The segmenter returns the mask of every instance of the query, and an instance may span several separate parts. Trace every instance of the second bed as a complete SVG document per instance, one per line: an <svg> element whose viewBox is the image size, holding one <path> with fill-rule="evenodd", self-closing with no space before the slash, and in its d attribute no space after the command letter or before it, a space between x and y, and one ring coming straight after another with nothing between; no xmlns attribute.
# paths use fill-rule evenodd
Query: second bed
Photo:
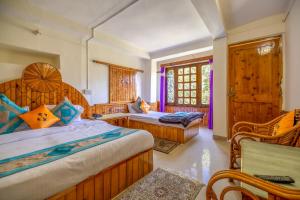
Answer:
<svg viewBox="0 0 300 200"><path fill-rule="evenodd" d="M128 124L130 128L141 129L146 130L151 133L154 137L165 139L173 141L180 143L184 143L186 142L198 134L200 125L202 120L204 120L202 118L194 120L186 127L180 124L168 124L159 122L159 118L162 116L169 114L169 113L158 112L150 111L150 112L146 114L142 113L134 114L130 114L129 118L129 122Z"/></svg>

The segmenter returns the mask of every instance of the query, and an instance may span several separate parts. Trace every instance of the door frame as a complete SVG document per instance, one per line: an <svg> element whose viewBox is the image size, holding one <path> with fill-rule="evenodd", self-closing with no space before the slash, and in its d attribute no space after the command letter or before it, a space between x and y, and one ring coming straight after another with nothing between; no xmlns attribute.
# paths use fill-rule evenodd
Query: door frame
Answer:
<svg viewBox="0 0 300 200"><path fill-rule="evenodd" d="M281 86L280 84L281 90L281 95L280 110L282 110L283 104L283 98L282 85L283 87L285 81L284 76L284 60L283 62L284 57L283 54L284 54L283 50L284 36L283 34L274 34L274 35L262 37L254 39L251 39L234 43L228 44L227 49L228 54L227 55L228 60L227 61L227 85L226 90L227 110L227 130L228 128L227 135L227 139L229 140L231 139L232 127L230 127L230 122L231 118L230 117L231 113L230 100L229 94L230 86L230 69L231 61L230 52L230 48L238 46L241 46L253 43L267 41L280 38L280 45L279 43L280 52L279 56L280 58L280 62L281 78Z"/></svg>

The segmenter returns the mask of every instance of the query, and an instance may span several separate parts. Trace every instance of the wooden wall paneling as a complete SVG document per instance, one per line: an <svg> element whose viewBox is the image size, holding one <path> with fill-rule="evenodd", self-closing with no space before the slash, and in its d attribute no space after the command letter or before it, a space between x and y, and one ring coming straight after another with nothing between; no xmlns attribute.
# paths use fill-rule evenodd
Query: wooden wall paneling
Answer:
<svg viewBox="0 0 300 200"><path fill-rule="evenodd" d="M158 110L158 106L157 102L153 102L155 103L149 103L150 107L150 110L154 111L158 111L159 109Z"/></svg>
<svg viewBox="0 0 300 200"><path fill-rule="evenodd" d="M90 113L103 114L121 113L129 113L127 103L111 103L113 104L107 103L109 104L96 104L90 107ZM150 103L150 110L155 111L157 111L157 104L156 102L154 103Z"/></svg>
<svg viewBox="0 0 300 200"><path fill-rule="evenodd" d="M119 66L110 65L109 68L109 99L110 103L114 103L131 102L135 100L136 96L136 82L135 84L136 71L128 68L118 67Z"/></svg>
<svg viewBox="0 0 300 200"><path fill-rule="evenodd" d="M138 180L143 177L149 173L153 170L153 150L151 149L140 153L128 159L117 164L102 171L96 175L88 178L75 186L69 188L47 199L49 200L65 200L70 199L75 200L107 200L111 199Z"/></svg>
<svg viewBox="0 0 300 200"><path fill-rule="evenodd" d="M0 92L4 93L6 96L18 105L23 107L25 106L29 106L31 110L32 110L43 104L49 105L58 104L62 100L63 100L65 96L68 97L73 104L77 104L83 106L85 110L81 117L86 118L90 115L90 108L88 103L81 93L73 87L66 83L62 83L62 84L57 90L51 91L41 92L33 90L24 83L22 79L17 79L11 81L5 82L0 84Z"/></svg>

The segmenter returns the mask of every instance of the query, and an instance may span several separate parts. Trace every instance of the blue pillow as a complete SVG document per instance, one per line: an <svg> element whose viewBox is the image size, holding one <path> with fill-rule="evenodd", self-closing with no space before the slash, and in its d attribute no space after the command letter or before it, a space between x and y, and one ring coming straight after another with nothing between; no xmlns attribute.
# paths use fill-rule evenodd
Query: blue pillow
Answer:
<svg viewBox="0 0 300 200"><path fill-rule="evenodd" d="M52 110L53 114L59 118L64 125L68 125L69 124L81 114L69 101L65 99L54 108Z"/></svg>
<svg viewBox="0 0 300 200"><path fill-rule="evenodd" d="M9 99L2 93L0 93L0 134L5 134L13 132L23 123L23 120L17 116L24 113L28 111L27 110L23 108L20 107L13 102Z"/></svg>
<svg viewBox="0 0 300 200"><path fill-rule="evenodd" d="M143 113L143 109L142 111L141 106L142 101L141 97L136 98L138 99L132 104L133 111L134 110L138 113Z"/></svg>

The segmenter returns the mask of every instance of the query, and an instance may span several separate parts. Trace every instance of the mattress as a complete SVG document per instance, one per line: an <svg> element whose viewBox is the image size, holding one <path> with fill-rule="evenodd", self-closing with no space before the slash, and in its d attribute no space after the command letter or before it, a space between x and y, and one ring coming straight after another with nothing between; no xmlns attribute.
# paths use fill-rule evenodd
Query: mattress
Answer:
<svg viewBox="0 0 300 200"><path fill-rule="evenodd" d="M77 184L90 176L94 175L110 166L118 163L148 149L152 148L154 143L152 135L146 131L138 130L130 134L108 142L78 152L60 159L0 178L0 199L28 199L32 200L39 199L44 199ZM96 120L83 120L67 126L59 127L55 127L17 132L0 136L0 160L15 157L21 155L27 154L57 145L68 143L97 135L100 135L119 128L102 121Z"/></svg>
<svg viewBox="0 0 300 200"><path fill-rule="evenodd" d="M159 118L162 116L169 114L171 113L157 112L153 111L149 111L146 115L146 113L131 113L129 116L129 118L130 120L139 121L152 124L164 126L173 127L177 128L186 129L198 123L199 123L200 119L197 119L193 121L186 127L185 128L182 124L178 124L164 123L159 122Z"/></svg>

